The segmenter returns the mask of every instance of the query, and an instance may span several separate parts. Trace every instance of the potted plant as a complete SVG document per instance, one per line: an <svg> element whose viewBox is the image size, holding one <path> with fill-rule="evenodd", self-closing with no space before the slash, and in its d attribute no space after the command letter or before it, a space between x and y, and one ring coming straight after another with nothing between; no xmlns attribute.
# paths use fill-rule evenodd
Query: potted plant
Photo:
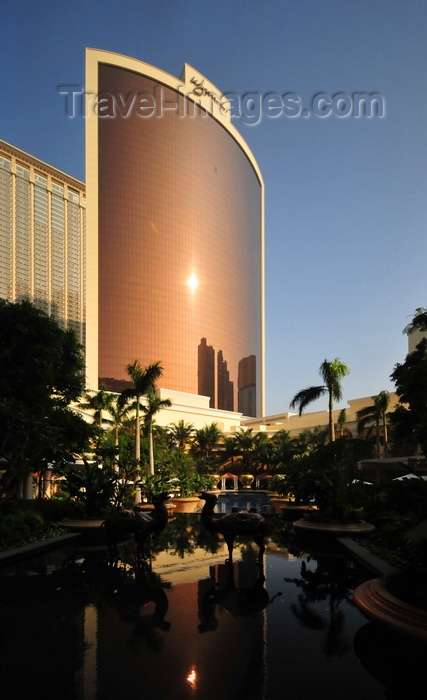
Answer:
<svg viewBox="0 0 427 700"><path fill-rule="evenodd" d="M194 512L203 505L199 496L199 492L214 488L214 479L208 475L202 475L196 472L194 462L192 456L188 454L176 453L172 472L173 476L169 482L173 486L174 494L169 501L175 505L175 512Z"/></svg>
<svg viewBox="0 0 427 700"><path fill-rule="evenodd" d="M92 519L103 518L114 500L116 493L118 481L118 477L114 470L110 467L105 467L97 461L91 462L85 459L83 462L83 466L76 468L72 466L56 471L63 475L62 489L68 494L69 498L82 502L84 509L86 519Z"/></svg>
<svg viewBox="0 0 427 700"><path fill-rule="evenodd" d="M286 518L295 519L301 516L303 512L314 509L313 500L312 483L302 469L298 468L299 460L296 460L287 467L287 472L283 474L277 474L272 477L270 484L270 490L278 495L271 497L270 500L276 513L282 513Z"/></svg>
<svg viewBox="0 0 427 700"><path fill-rule="evenodd" d="M287 478L285 474L276 474L271 478L269 489L272 493L269 497L270 502L277 514L281 514L281 508L284 504L289 502L289 488L287 482Z"/></svg>
<svg viewBox="0 0 427 700"><path fill-rule="evenodd" d="M170 498L170 502L175 505L175 512L194 512L202 506L203 502L199 497L200 492L212 489L214 485L213 479L208 476L196 474L185 474L177 478L173 481L178 492Z"/></svg>
<svg viewBox="0 0 427 700"><path fill-rule="evenodd" d="M153 498L157 495L170 490L170 484L163 478L149 474L146 474L141 477L140 483L141 487L142 500L138 507L140 510L149 511L154 510ZM170 511L174 511L174 505L170 503L170 498L165 504L166 508Z"/></svg>
<svg viewBox="0 0 427 700"><path fill-rule="evenodd" d="M364 534L375 530L375 527L362 519L362 510L354 495L358 492L354 483L361 479L361 475L357 465L359 461L368 457L372 450L371 445L364 440L342 437L335 441L319 446L309 454L297 461L302 481L313 496L313 501L316 508L311 512L305 513L304 518L294 522L294 527L300 531L315 532L328 532L335 535L344 534Z"/></svg>

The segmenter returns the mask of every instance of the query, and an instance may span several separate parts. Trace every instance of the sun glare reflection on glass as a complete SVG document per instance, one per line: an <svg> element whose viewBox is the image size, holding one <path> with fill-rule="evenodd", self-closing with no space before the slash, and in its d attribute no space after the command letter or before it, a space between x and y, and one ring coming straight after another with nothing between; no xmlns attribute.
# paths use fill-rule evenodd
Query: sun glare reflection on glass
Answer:
<svg viewBox="0 0 427 700"><path fill-rule="evenodd" d="M195 274L196 273L192 273L188 279L187 281L187 285L193 294L195 292L199 284L199 282Z"/></svg>

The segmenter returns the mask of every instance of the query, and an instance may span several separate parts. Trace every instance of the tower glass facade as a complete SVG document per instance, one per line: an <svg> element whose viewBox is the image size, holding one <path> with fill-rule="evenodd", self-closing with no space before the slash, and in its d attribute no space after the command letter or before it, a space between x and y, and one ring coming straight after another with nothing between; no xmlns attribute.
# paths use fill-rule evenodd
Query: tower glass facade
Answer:
<svg viewBox="0 0 427 700"><path fill-rule="evenodd" d="M126 365L138 358L144 366L159 360L164 370L160 386L177 391L207 395L213 408L242 411L247 415L261 415L263 400L263 182L252 155L233 126L195 103L196 97L185 90L186 83L138 62L102 52L88 51L89 75L98 100L94 113L88 115L88 197L90 202L97 201L98 259L98 379L113 391L126 386ZM88 284L94 260L88 264Z"/></svg>

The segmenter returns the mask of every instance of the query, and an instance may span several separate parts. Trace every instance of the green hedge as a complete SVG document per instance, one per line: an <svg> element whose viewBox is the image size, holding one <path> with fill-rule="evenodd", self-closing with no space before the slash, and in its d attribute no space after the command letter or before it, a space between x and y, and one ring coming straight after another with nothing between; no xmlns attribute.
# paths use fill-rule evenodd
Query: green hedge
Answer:
<svg viewBox="0 0 427 700"><path fill-rule="evenodd" d="M69 500L43 499L24 500L20 499L0 499L0 518L6 514L24 512L31 512L39 514L45 520L53 523L65 518L75 518L82 517L84 512L83 504L80 502Z"/></svg>
<svg viewBox="0 0 427 700"><path fill-rule="evenodd" d="M67 517L78 517L81 512L81 505L71 501L39 500L22 500L0 499L0 551L4 551L59 535L66 531L55 525L57 521Z"/></svg>

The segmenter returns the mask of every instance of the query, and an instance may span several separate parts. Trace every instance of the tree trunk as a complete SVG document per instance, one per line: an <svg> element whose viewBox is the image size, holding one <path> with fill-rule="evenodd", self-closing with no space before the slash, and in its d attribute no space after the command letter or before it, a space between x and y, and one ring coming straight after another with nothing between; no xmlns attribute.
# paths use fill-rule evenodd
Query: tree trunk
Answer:
<svg viewBox="0 0 427 700"><path fill-rule="evenodd" d="M380 433L380 429L379 420L377 417L376 422L376 445L377 457L380 458L381 456L381 452Z"/></svg>
<svg viewBox="0 0 427 700"><path fill-rule="evenodd" d="M333 400L332 393L330 393L329 396L329 437L331 442L335 441L335 429L333 417Z"/></svg>
<svg viewBox="0 0 427 700"><path fill-rule="evenodd" d="M384 450L384 457L387 458L388 456L388 430L386 420L386 416L384 413L383 418L383 430Z"/></svg>
<svg viewBox="0 0 427 700"><path fill-rule="evenodd" d="M114 468L115 472L119 473L119 449L118 451L119 443L119 430L117 426L115 426L114 431L114 445L117 450L117 451L114 458Z"/></svg>
<svg viewBox="0 0 427 700"><path fill-rule="evenodd" d="M153 438L153 434L152 423L150 420L149 429L149 465L150 475L154 475L155 471L154 470L154 459Z"/></svg>
<svg viewBox="0 0 427 700"><path fill-rule="evenodd" d="M137 468L139 468L140 456L140 426L139 403L139 396L137 396L137 401L135 421L135 459L137 463ZM134 503L137 504L141 503L141 490L138 484L139 480L139 476L135 480L135 488Z"/></svg>

